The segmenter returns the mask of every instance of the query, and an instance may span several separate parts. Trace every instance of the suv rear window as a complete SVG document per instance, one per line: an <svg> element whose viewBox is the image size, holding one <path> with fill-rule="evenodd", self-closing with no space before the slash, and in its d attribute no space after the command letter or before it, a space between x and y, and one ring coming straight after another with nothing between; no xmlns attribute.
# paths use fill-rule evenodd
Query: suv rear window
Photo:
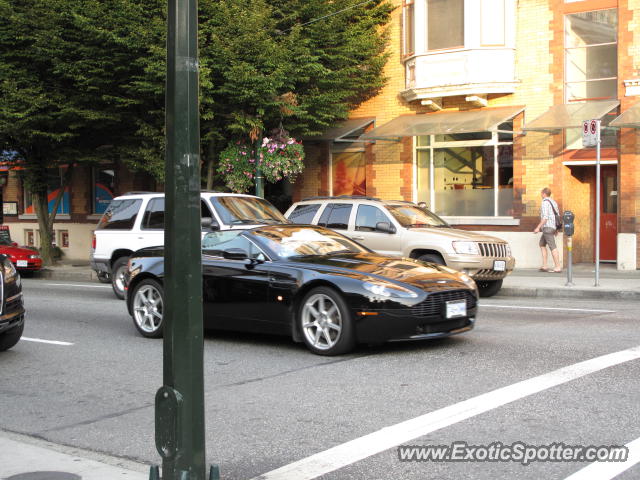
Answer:
<svg viewBox="0 0 640 480"><path fill-rule="evenodd" d="M310 224L319 208L320 208L320 204L304 204L296 206L289 216L289 220L294 223L301 224Z"/></svg>
<svg viewBox="0 0 640 480"><path fill-rule="evenodd" d="M142 201L141 199L129 199L125 200L113 200L103 215L96 228L98 230L106 229L123 230L128 230L132 229Z"/></svg>

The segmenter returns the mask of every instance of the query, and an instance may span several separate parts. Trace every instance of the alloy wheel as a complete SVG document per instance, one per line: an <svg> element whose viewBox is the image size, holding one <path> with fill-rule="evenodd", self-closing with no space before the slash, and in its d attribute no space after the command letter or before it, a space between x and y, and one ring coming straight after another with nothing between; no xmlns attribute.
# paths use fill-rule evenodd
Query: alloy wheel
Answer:
<svg viewBox="0 0 640 480"><path fill-rule="evenodd" d="M343 323L339 308L333 300L325 294L318 293L309 297L304 304L302 310L302 326L303 332L308 342L314 347L320 350L328 350L335 346L338 342L342 333Z"/></svg>
<svg viewBox="0 0 640 480"><path fill-rule="evenodd" d="M137 288L133 301L133 314L136 324L143 332L151 334L156 332L161 327L163 316L163 304L161 292L153 285L147 284Z"/></svg>

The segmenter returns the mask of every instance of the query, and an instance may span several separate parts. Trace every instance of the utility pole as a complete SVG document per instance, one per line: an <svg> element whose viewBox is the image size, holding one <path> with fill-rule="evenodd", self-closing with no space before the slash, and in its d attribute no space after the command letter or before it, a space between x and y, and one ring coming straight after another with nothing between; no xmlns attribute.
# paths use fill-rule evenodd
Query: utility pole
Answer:
<svg viewBox="0 0 640 480"><path fill-rule="evenodd" d="M169 0L168 11L166 110L167 149L165 175L165 294L163 318L164 326L163 385L156 394L156 446L163 460L162 480L205 480L205 435L203 355L202 269L201 260L200 154L198 95L197 0Z"/></svg>

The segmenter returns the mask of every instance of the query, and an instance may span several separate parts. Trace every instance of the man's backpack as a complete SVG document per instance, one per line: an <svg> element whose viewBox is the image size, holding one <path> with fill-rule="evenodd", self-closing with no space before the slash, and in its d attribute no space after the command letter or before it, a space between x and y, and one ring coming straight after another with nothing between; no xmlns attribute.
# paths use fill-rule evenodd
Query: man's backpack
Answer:
<svg viewBox="0 0 640 480"><path fill-rule="evenodd" d="M562 232L563 230L563 225L562 218L554 206L553 201L552 203L549 199L549 202L552 208L553 213L554 213L556 229L557 232Z"/></svg>

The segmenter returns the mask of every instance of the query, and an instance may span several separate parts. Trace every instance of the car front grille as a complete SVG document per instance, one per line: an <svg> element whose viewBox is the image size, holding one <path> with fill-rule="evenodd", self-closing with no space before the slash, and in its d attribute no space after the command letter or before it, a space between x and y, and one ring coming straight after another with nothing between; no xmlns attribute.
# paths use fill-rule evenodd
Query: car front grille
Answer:
<svg viewBox="0 0 640 480"><path fill-rule="evenodd" d="M437 316L443 314L445 304L449 301L462 300L466 301L467 312L468 311L476 307L476 298L469 290L451 290L444 292L436 292L429 294L426 300L410 308L411 315L417 317Z"/></svg>
<svg viewBox="0 0 640 480"><path fill-rule="evenodd" d="M478 244L481 255L487 257L496 257L501 258L509 256L508 253L508 245L505 243L497 243L479 242Z"/></svg>

